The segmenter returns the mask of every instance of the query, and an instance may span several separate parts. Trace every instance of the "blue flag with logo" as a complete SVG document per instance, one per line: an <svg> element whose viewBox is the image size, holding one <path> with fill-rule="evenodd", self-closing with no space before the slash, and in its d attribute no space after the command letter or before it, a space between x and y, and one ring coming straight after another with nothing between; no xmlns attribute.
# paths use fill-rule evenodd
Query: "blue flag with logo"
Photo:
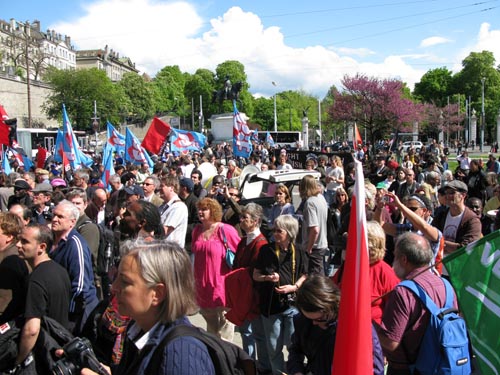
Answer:
<svg viewBox="0 0 500 375"><path fill-rule="evenodd" d="M270 147L274 148L275 144L273 139L269 131L266 134L266 140L265 142L269 144Z"/></svg>
<svg viewBox="0 0 500 375"><path fill-rule="evenodd" d="M125 145L125 162L130 162L139 165L147 162L151 171L154 165L152 160L147 152L141 145L141 143L128 127L126 130Z"/></svg>
<svg viewBox="0 0 500 375"><path fill-rule="evenodd" d="M107 144L108 144L113 147L113 150L119 153L124 152L125 150L125 135L120 134L112 124L108 121L107 124Z"/></svg>
<svg viewBox="0 0 500 375"><path fill-rule="evenodd" d="M101 179L106 189L110 190L111 186L109 184L109 177L115 174L114 165L113 160L114 162L113 153L113 146L108 143L106 143L103 150L103 163L104 169L103 173L101 177Z"/></svg>
<svg viewBox="0 0 500 375"><path fill-rule="evenodd" d="M189 150L200 151L205 145L206 140L206 136L201 133L190 131L181 130L172 128L170 137L171 147L171 151L178 151L180 152Z"/></svg>
<svg viewBox="0 0 500 375"><path fill-rule="evenodd" d="M54 160L57 162L63 162L63 154L64 154L72 169L79 169L83 166L90 167L93 163L93 159L82 152L80 148L76 137L73 131L72 126L66 111L65 105L63 103L63 123L62 136L61 138L57 137L54 153Z"/></svg>
<svg viewBox="0 0 500 375"><path fill-rule="evenodd" d="M3 172L7 175L8 175L12 172L11 168L7 154L8 153L4 150L3 154L2 165Z"/></svg>
<svg viewBox="0 0 500 375"><path fill-rule="evenodd" d="M233 119L233 152L234 156L248 158L252 151L252 145L251 141L252 133L247 124L246 121L238 110L236 105L236 101L233 99L233 106L234 110Z"/></svg>

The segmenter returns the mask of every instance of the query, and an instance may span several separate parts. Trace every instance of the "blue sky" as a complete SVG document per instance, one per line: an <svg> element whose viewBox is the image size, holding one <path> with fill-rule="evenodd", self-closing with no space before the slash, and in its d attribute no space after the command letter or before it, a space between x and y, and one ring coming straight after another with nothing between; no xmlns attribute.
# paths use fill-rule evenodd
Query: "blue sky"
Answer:
<svg viewBox="0 0 500 375"><path fill-rule="evenodd" d="M99 0L95 1L25 0L21 1L2 1L2 19L40 20L42 30L53 29L59 33L69 35L77 49L102 48L106 45L135 62L140 71L153 76L165 65L179 65L182 71L193 73L198 68L214 69L218 64L226 60L238 60L244 64L252 94L268 96L284 90L302 90L322 98L332 84L341 87L342 76L359 73L380 78L399 78L412 87L427 70L444 66L453 71L459 71L462 61L471 51L491 50L500 65L500 0L418 0L354 0L350 2L278 0L228 1Z"/></svg>

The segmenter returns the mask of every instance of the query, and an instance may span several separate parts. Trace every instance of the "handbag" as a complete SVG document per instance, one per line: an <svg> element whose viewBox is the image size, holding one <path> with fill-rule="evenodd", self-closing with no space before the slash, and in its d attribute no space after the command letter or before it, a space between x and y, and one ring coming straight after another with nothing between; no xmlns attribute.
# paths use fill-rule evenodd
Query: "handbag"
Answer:
<svg viewBox="0 0 500 375"><path fill-rule="evenodd" d="M225 255L225 259L227 266L232 270L233 266L235 258L235 252L232 251L229 246L225 234L224 229L224 225L220 225L222 226L220 227L223 241L226 252Z"/></svg>

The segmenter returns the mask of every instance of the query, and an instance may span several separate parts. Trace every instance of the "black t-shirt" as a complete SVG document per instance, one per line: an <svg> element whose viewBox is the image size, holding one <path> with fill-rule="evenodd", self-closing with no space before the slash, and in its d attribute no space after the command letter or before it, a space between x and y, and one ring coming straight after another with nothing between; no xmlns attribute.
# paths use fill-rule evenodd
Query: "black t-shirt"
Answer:
<svg viewBox="0 0 500 375"><path fill-rule="evenodd" d="M23 314L24 310L26 295L28 276L29 278L29 271L25 261L21 259L18 255L9 255L0 264L0 289L11 290L12 292L12 299L6 308L4 312L0 317L0 324L14 319Z"/></svg>
<svg viewBox="0 0 500 375"><path fill-rule="evenodd" d="M299 247L295 246L295 273L292 277L292 256L291 245L287 251L279 251L279 260L276 254L276 245L272 243L261 248L255 268L265 275L269 275L275 272L279 273L280 279L279 285L272 282L259 282L255 283L256 287L259 292L260 302L260 312L265 316L276 314L285 311L290 305L287 295L279 294L274 291L274 287L285 285L292 285L296 283L300 276L307 273L307 266L305 253Z"/></svg>
<svg viewBox="0 0 500 375"><path fill-rule="evenodd" d="M28 291L26 299L25 317L28 319L33 317L40 318L44 315L54 319L66 327L68 327L68 315L71 292L70 280L67 271L55 261L50 260L41 263L34 269L29 279Z"/></svg>

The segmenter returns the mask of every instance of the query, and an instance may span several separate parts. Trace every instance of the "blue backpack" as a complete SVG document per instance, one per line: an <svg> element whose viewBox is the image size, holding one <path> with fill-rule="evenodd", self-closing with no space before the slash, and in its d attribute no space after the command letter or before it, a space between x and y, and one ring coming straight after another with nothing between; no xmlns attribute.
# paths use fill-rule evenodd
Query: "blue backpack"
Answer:
<svg viewBox="0 0 500 375"><path fill-rule="evenodd" d="M413 371L417 370L420 375L469 375L471 372L469 349L469 343L465 321L458 315L458 311L453 306L453 288L447 280L442 278L444 284L446 289L446 302L444 307L438 308L434 302L427 294L422 287L412 280L405 280L398 284L411 290L423 303L431 315L428 326L421 343L416 362L410 366Z"/></svg>

